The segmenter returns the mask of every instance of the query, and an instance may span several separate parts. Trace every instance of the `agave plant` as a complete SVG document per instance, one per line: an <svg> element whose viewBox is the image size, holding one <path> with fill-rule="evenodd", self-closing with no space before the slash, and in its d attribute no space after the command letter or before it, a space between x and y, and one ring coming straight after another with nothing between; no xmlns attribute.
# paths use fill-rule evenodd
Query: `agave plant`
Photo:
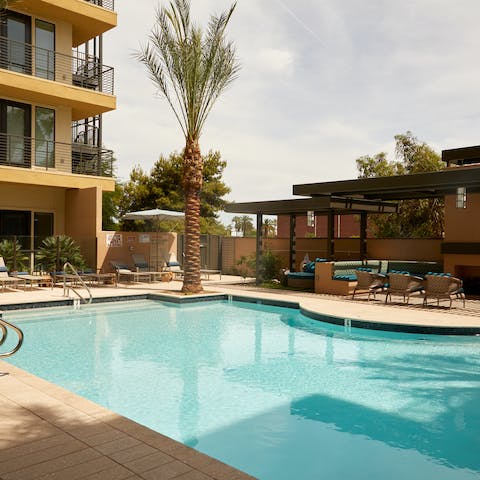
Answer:
<svg viewBox="0 0 480 480"><path fill-rule="evenodd" d="M15 241L9 240L4 240L0 242L0 256L3 257L6 267L11 271L22 271L27 269L28 265L29 257L25 255L22 251L22 247L20 243L16 240Z"/></svg>
<svg viewBox="0 0 480 480"><path fill-rule="evenodd" d="M36 255L36 259L37 263L42 265L43 269L51 271L59 271L67 261L77 269L81 269L85 267L85 262L80 250L79 245L70 237L64 235L47 237L42 243Z"/></svg>

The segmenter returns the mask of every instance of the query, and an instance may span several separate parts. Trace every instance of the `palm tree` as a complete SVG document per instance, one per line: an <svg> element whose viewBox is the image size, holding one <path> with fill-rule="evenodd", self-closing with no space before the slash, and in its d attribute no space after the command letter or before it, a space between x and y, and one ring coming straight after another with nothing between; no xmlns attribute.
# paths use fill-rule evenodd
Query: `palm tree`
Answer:
<svg viewBox="0 0 480 480"><path fill-rule="evenodd" d="M243 237L247 236L253 232L254 230L254 226L253 221L251 217L247 215L244 215L240 216L235 216L231 219L235 227L236 231L241 231L243 236Z"/></svg>
<svg viewBox="0 0 480 480"><path fill-rule="evenodd" d="M183 153L183 184L185 199L185 238L184 281L182 289L183 293L197 293L202 291L200 276L200 194L202 187L202 176L203 166L199 143L200 136L207 117L217 99L236 77L239 69L233 44L225 39L225 31L236 4L234 3L229 10L216 17L212 15L206 33L190 22L190 0L171 0L169 8L161 7L156 14L156 24L151 33L147 45L142 47L136 58L147 67L150 78L164 96L172 109L185 137L185 149Z"/></svg>
<svg viewBox="0 0 480 480"><path fill-rule="evenodd" d="M271 219L267 218L263 220L263 233L265 238L275 236L277 228L277 221L274 219Z"/></svg>

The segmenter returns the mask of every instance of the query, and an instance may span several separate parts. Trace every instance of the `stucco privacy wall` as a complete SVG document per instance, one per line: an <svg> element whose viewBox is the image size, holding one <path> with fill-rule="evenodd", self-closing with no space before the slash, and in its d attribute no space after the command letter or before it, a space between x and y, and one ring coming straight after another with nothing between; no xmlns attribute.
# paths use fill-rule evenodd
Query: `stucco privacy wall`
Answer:
<svg viewBox="0 0 480 480"><path fill-rule="evenodd" d="M111 261L123 263L135 270L132 254L140 254L152 268L156 268L158 251L158 265L160 269L163 264L164 260L169 258L170 255L176 255L177 249L177 234L172 232L130 232L117 232L104 231L99 232L97 246L97 262L98 268L107 273L113 271Z"/></svg>
<svg viewBox="0 0 480 480"><path fill-rule="evenodd" d="M442 262L441 245L442 239L367 239L367 258L374 259L424 261ZM255 254L256 245L255 238L231 237L224 237L223 242L223 253L222 258L224 271L235 268L242 256L248 257ZM327 250L327 238L296 238L296 252L297 270L306 253L312 261L317 257L325 258ZM360 256L360 240L353 238L335 239L335 256L337 260L358 260ZM286 268L289 263L289 240L285 238L269 238L264 240L264 248L267 248L282 259L282 266Z"/></svg>

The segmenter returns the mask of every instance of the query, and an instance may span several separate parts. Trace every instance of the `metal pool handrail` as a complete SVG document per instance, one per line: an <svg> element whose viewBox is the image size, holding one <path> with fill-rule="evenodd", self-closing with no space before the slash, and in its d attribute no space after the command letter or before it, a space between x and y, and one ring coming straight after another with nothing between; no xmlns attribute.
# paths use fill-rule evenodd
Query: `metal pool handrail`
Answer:
<svg viewBox="0 0 480 480"><path fill-rule="evenodd" d="M74 266L67 262L63 265L63 271L66 272L67 266L72 271L75 278L79 280L82 285L87 291L89 295L88 301L74 288L70 284L68 287L66 283L67 277L65 273L63 281L64 296L69 287L85 304L91 304L93 297L90 289L78 273Z"/></svg>
<svg viewBox="0 0 480 480"><path fill-rule="evenodd" d="M13 355L19 350L22 345L24 337L22 330L16 326L12 324L1 318L0 315L0 329L2 333L2 336L0 340L0 346L4 343L7 337L8 333L8 328L13 329L18 336L18 341L16 346L12 350L8 352L0 353L0 358L8 357Z"/></svg>

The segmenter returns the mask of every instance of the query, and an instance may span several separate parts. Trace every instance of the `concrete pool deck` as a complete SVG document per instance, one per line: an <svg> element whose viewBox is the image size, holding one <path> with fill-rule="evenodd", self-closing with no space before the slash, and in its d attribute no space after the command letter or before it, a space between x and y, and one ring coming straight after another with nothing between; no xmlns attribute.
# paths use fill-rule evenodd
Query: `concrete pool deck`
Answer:
<svg viewBox="0 0 480 480"><path fill-rule="evenodd" d="M108 410L96 404L26 372L5 362L0 362L0 405L2 409L2 419L0 423L0 478L6 480L54 479L127 480L141 479L224 480L246 480L252 477ZM383 305L384 295L377 296L381 300L367 302L363 295L354 301L342 298L295 291L259 289L253 285L233 284L241 279L222 276L222 282L204 281L204 288L210 293L223 293L297 302L306 310L344 318L403 324L480 327L480 300L468 300L465 309L458 300L451 310L430 306L423 309L420 299L414 299L411 306L397 304ZM153 293L171 294L178 297L182 282L174 281L169 283L122 285L118 287L100 287L91 289L94 297L120 297ZM0 293L0 310L8 305L65 300L62 288L42 288L27 292L17 291Z"/></svg>

